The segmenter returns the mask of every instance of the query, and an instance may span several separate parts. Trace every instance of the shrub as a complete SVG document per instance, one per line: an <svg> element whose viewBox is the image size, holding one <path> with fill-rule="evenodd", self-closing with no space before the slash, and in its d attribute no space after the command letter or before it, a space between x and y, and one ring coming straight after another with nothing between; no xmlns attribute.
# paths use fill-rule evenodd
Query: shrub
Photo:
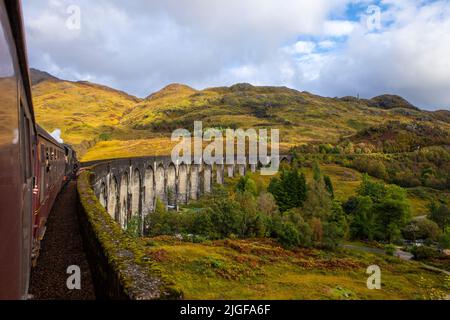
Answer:
<svg viewBox="0 0 450 320"><path fill-rule="evenodd" d="M221 199L216 199L211 205L208 211L215 229L215 233L218 238L225 238L232 234L241 234L242 213L239 205L236 201L226 198Z"/></svg>
<svg viewBox="0 0 450 320"><path fill-rule="evenodd" d="M352 213L352 221L350 225L350 233L352 238L368 240L370 241L374 240L377 227L375 214L373 210L373 203L370 197L366 196L358 196L351 200L352 201L351 205ZM347 203L347 207L351 206L348 203L350 199Z"/></svg>
<svg viewBox="0 0 450 320"><path fill-rule="evenodd" d="M443 233L439 239L439 244L440 244L442 248L446 249L450 249L450 228L447 228L446 232Z"/></svg>
<svg viewBox="0 0 450 320"><path fill-rule="evenodd" d="M268 236L277 239L277 241L285 247L291 248L296 246L307 247L311 246L312 242L311 238L312 232L308 223L304 221L301 211L297 208L288 211L282 214L278 213L267 221L268 231Z"/></svg>
<svg viewBox="0 0 450 320"><path fill-rule="evenodd" d="M391 244L387 244L389 245L386 245L384 249L385 249L385 253L390 256L393 256L396 251L396 249L395 245Z"/></svg>
<svg viewBox="0 0 450 320"><path fill-rule="evenodd" d="M253 180L247 175L245 176L240 178L236 186L236 191L241 192L249 192L253 195L256 196L258 195L258 191L257 186L254 180Z"/></svg>
<svg viewBox="0 0 450 320"><path fill-rule="evenodd" d="M444 230L448 227L450 226L450 211L449 207L444 204L439 205L435 203L432 203L429 208L430 213L428 217L431 220L437 223L442 230Z"/></svg>
<svg viewBox="0 0 450 320"><path fill-rule="evenodd" d="M102 141L107 141L111 140L111 135L108 133L101 133L99 136L99 140Z"/></svg>
<svg viewBox="0 0 450 320"><path fill-rule="evenodd" d="M299 239L299 233L296 227L292 222L288 221L287 222L283 222L281 225L281 229L277 231L277 239L280 244L287 248L292 248L297 246L300 244Z"/></svg>
<svg viewBox="0 0 450 320"><path fill-rule="evenodd" d="M438 240L441 233L439 226L434 222L430 220L426 219L421 219L419 220L414 220L404 227L402 231L403 236L405 239L414 241L418 239L435 241Z"/></svg>
<svg viewBox="0 0 450 320"><path fill-rule="evenodd" d="M266 223L265 218L257 209L257 204L255 199L252 193L246 191L246 192L236 194L236 200L240 206L241 216L240 227L240 231L239 235L242 237L260 237L265 236L266 230Z"/></svg>
<svg viewBox="0 0 450 320"><path fill-rule="evenodd" d="M338 246L339 242L343 237L343 233L342 228L338 223L328 221L323 223L323 237L322 242L320 245L324 248L333 250Z"/></svg>
<svg viewBox="0 0 450 320"><path fill-rule="evenodd" d="M357 169L358 171L366 173L374 177L382 179L386 178L387 174L386 168L384 164L381 160L373 159L366 157L358 157L353 163L353 167Z"/></svg>
<svg viewBox="0 0 450 320"><path fill-rule="evenodd" d="M371 180L367 174L366 174L364 175L363 176L363 180L361 184L358 189L358 195L363 196L368 196L375 202L379 202L381 199L385 197L387 192L385 184L384 184L380 182L375 182Z"/></svg>
<svg viewBox="0 0 450 320"><path fill-rule="evenodd" d="M304 220L303 215L300 209L294 208L284 213L283 218L284 221L293 223L299 233L298 245L303 247L307 247L311 246L312 242L312 231L310 225Z"/></svg>
<svg viewBox="0 0 450 320"><path fill-rule="evenodd" d="M153 213L149 213L145 218L145 223L148 235L151 236L166 235L170 235L180 231L178 226L179 222L177 218L173 212L168 212L165 207L161 200L157 198L155 205L155 210Z"/></svg>
<svg viewBox="0 0 450 320"><path fill-rule="evenodd" d="M211 218L209 214L206 210L201 210L200 212L196 212L192 213L191 211L190 215L194 217L192 217L192 225L189 229L190 232L197 235L200 235L212 238L216 237L216 234L214 232L214 226L211 220Z"/></svg>
<svg viewBox="0 0 450 320"><path fill-rule="evenodd" d="M404 189L395 185L384 185L386 184L371 181L367 176L364 176L363 181L358 190L359 197L363 196L367 197L372 201L372 205L366 201L362 214L357 208L353 221L357 223L357 227L365 231L366 235L370 237L374 237L379 240L387 240L391 242L398 240L401 234L400 230L402 229L410 218L410 206Z"/></svg>
<svg viewBox="0 0 450 320"><path fill-rule="evenodd" d="M141 230L142 220L140 216L138 215L134 215L127 223L126 230L127 234L135 238L139 237L141 234Z"/></svg>
<svg viewBox="0 0 450 320"><path fill-rule="evenodd" d="M423 260L432 259L438 257L440 254L438 250L428 246L414 246L411 251L413 255L415 260Z"/></svg>

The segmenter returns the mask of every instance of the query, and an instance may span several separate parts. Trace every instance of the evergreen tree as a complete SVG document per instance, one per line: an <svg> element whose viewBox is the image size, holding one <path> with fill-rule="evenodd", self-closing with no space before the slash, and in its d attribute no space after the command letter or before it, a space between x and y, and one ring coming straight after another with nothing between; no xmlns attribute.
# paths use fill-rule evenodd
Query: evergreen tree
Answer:
<svg viewBox="0 0 450 320"><path fill-rule="evenodd" d="M250 192L253 196L257 196L258 194L258 189L254 180L249 177L249 175L247 175L245 176L240 178L236 186L236 191L243 193L244 192Z"/></svg>
<svg viewBox="0 0 450 320"><path fill-rule="evenodd" d="M273 178L270 182L268 190L274 196L278 206L282 212L283 212L292 208L301 207L306 198L306 180L304 174L299 174L298 170L294 169L289 170L282 170L279 178Z"/></svg>
<svg viewBox="0 0 450 320"><path fill-rule="evenodd" d="M326 175L325 174L324 179L325 186L327 190L331 196L333 199L334 197L334 190L332 182L330 177Z"/></svg>
<svg viewBox="0 0 450 320"><path fill-rule="evenodd" d="M321 179L322 175L320 167L317 161L316 160L313 164L313 178L315 181L319 181Z"/></svg>
<svg viewBox="0 0 450 320"><path fill-rule="evenodd" d="M443 204L439 205L433 202L430 206L429 211L430 209L430 213L428 217L431 220L437 223L442 230L445 231L449 226L450 228L450 210L447 206Z"/></svg>

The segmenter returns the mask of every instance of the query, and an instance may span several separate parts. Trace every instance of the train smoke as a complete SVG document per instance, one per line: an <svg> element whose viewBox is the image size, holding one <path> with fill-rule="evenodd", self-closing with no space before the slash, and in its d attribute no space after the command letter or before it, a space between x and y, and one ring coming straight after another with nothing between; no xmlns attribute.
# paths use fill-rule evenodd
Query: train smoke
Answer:
<svg viewBox="0 0 450 320"><path fill-rule="evenodd" d="M64 143L63 139L61 137L61 130L59 129L55 129L51 134L51 135L56 141L60 143Z"/></svg>

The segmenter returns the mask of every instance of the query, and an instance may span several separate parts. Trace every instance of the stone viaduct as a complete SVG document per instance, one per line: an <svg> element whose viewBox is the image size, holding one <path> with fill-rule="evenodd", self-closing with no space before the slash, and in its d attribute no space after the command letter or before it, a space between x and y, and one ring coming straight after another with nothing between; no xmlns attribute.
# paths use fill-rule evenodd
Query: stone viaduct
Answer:
<svg viewBox="0 0 450 320"><path fill-rule="evenodd" d="M173 164L171 157L147 157L120 159L83 163L83 167L88 168L93 173L92 184L94 191L100 202L106 209L110 216L124 228L131 217L138 216L143 218L154 210L157 197L167 206L172 209L176 209L179 205L187 204L189 200L196 200L203 194L211 192L213 184L223 184L225 177L244 176L248 170L255 172L262 165L239 165L217 164L211 165L204 163L200 164L188 163ZM292 161L292 155L280 156L280 163Z"/></svg>

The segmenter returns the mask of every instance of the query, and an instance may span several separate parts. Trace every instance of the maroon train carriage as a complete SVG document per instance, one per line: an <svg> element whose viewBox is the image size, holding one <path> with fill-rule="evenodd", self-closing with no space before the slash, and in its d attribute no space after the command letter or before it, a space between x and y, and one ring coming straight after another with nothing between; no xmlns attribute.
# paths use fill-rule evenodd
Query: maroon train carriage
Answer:
<svg viewBox="0 0 450 320"><path fill-rule="evenodd" d="M33 242L32 259L34 264L38 256L40 247L40 242L43 238L45 233L45 224L52 207L66 177L66 150L65 146L59 143L49 134L38 125L37 130L38 135L37 142L37 151L35 165L35 170L36 184L33 193Z"/></svg>
<svg viewBox="0 0 450 320"><path fill-rule="evenodd" d="M35 147L36 133L31 97L31 93L23 31L20 2L0 0L0 196L0 299L15 299L26 298L27 294L31 261L32 233L32 201Z"/></svg>
<svg viewBox="0 0 450 320"><path fill-rule="evenodd" d="M60 144L41 128L36 125L33 110L25 41L22 22L22 14L20 1L8 0L0 0L0 300L9 299L27 299L32 258L38 257L39 243L45 232L45 223L55 200L63 184L77 166L76 154L68 145Z"/></svg>

